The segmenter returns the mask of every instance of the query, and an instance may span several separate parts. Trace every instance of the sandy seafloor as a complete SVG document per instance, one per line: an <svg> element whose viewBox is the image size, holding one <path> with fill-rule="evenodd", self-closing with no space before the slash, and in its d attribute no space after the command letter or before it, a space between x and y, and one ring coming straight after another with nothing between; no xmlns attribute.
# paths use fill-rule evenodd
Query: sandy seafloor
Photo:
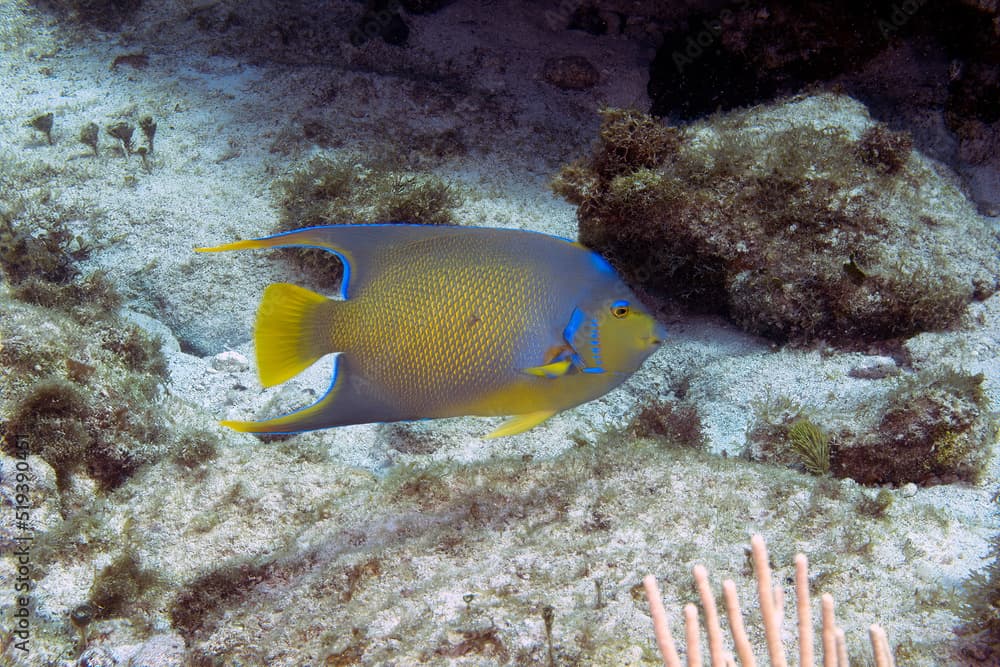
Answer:
<svg viewBox="0 0 1000 667"><path fill-rule="evenodd" d="M979 484L897 489L886 519L859 517L855 505L876 492L846 480L818 495L813 476L738 460L756 399L784 396L817 408L835 425L891 389L891 380L852 379L847 372L885 359L831 348L786 349L742 333L723 320L676 313L666 322L671 339L624 387L516 437L484 441L499 419L459 418L407 426L430 446L406 449L390 426L364 425L306 434L278 444L220 430L219 454L192 477L168 462L153 463L103 501L83 557L70 548L35 583L31 651L8 648L0 660L19 665L77 664L77 635L66 614L85 600L97 573L121 555L126 543L158 580L128 616L93 623L86 646L109 665L550 664L541 608L555 609L551 641L555 664L654 665L658 661L644 598L634 588L649 571L662 578L667 609L675 617L694 596L687 573L703 561L716 579L735 578L749 608L753 589L743 550L754 531L768 538L779 577L789 577L792 554L804 550L814 563L817 592L832 592L856 664L868 664L867 624L881 622L907 665L978 664L957 651L958 603L1000 528L994 495L1000 476L995 457ZM199 31L190 11L221 3L148 3L116 33L65 23L7 0L0 11L0 82L0 169L29 173L30 197L45 189L61 206L87 212L71 222L96 245L83 270L105 269L145 324L163 335L172 378L165 390L177 421L215 429L216 419L249 416L274 397L293 408L327 386L329 365L265 393L255 378L250 334L259 294L269 282L303 279L263 252L197 256L191 248L270 233L278 214L271 186L315 155L407 151L424 137L457 129L468 151L443 158L407 154L411 164L460 185L466 198L459 217L466 223L576 235L575 209L550 193L547 182L560 165L589 151L601 105L646 107L645 80L652 41L551 30L538 3L507 2L501 19L493 3L458 2L431 16L411 16L408 46L317 41L314 52L292 58L261 34L258 45L221 43ZM1000 296L973 305L955 330L918 335L903 344L915 369L939 363L982 374L994 410L1000 408ZM682 376L691 378L687 398L700 409L713 456L667 450L601 435L627 425L641 399L666 397ZM81 125L148 113L159 123L149 169L116 153L105 133L98 158L75 140ZM170 605L200 575L245 564L245 581L194 631L171 626ZM787 117L855 128L872 122L860 103L828 96L798 101ZM602 81L587 91L562 91L541 78L545 59L582 53L598 65ZM63 510L44 464L37 460L39 530L56 529ZM16 564L10 554L0 562L0 628L11 628ZM399 500L399 466L428 470L416 499ZM42 110L55 112L54 146L24 124ZM83 475L72 488L73 504L85 507L98 493ZM325 126L327 149L302 136L307 122ZM330 3L331 22L357 15L357 4ZM116 55L146 54L146 66L111 65ZM225 351L236 351L250 363L222 363Z"/></svg>

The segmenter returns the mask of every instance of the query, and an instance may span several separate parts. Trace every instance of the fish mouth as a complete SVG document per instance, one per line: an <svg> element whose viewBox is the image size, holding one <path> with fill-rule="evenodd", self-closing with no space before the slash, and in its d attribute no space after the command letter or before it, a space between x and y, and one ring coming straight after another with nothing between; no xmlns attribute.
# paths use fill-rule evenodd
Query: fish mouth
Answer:
<svg viewBox="0 0 1000 667"><path fill-rule="evenodd" d="M653 331L643 339L651 346L658 346L662 344L667 336L667 330L658 322L654 322Z"/></svg>

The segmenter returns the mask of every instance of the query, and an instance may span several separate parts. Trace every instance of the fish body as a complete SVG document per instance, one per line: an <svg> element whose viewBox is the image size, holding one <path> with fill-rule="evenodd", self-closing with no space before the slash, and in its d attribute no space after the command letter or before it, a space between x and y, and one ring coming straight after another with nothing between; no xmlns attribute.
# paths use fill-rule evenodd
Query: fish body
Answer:
<svg viewBox="0 0 1000 667"><path fill-rule="evenodd" d="M312 406L266 421L222 422L236 430L251 432L295 432L351 424L474 415L515 415L490 436L508 435L528 429L555 413L599 397L625 381L658 346L666 334L602 257L574 242L540 233L519 230L401 224L321 226L199 250L210 251L298 246L323 248L338 256L345 266L339 301L288 283L271 284L265 291L255 324L255 346L262 385L271 386L292 378L327 353L338 352L333 380L327 393Z"/></svg>

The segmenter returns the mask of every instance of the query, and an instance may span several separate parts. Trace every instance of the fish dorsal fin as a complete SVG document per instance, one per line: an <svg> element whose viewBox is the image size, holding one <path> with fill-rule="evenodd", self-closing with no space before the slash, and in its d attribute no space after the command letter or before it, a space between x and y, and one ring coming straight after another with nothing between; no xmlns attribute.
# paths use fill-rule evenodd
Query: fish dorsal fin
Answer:
<svg viewBox="0 0 1000 667"><path fill-rule="evenodd" d="M574 366L582 372L589 373L603 373L604 369L601 354L601 345L600 334L597 320L589 316L579 308L575 308L571 315L570 320L563 332L563 337L566 343L572 350L570 357Z"/></svg>
<svg viewBox="0 0 1000 667"><path fill-rule="evenodd" d="M258 239L245 240L206 248L197 248L196 252L212 252L233 250L296 247L319 248L332 253L340 259L344 266L344 274L341 286L341 296L346 299L364 289L375 269L374 262L375 254L399 244L423 240L461 228L441 225L420 225L405 223L380 223L374 224L316 226Z"/></svg>

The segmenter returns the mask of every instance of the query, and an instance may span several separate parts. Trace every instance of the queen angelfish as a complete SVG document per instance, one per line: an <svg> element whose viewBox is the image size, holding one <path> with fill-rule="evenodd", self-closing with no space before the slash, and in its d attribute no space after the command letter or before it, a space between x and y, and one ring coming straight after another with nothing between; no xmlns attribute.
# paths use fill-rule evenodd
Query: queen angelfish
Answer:
<svg viewBox="0 0 1000 667"><path fill-rule="evenodd" d="M197 249L201 252L282 247L318 247L334 254L344 265L340 299L332 299L291 283L277 283L266 287L256 319L254 338L261 385L271 387L294 377L328 353L338 353L330 388L315 404L282 416L261 421L223 421L224 425L242 432L289 433L353 424L476 415L513 416L488 437L511 435L530 429L556 413L600 397L626 380L660 344L666 334L662 326L650 315L602 257L574 241L522 230L403 224L364 224L311 227L273 236Z"/></svg>

